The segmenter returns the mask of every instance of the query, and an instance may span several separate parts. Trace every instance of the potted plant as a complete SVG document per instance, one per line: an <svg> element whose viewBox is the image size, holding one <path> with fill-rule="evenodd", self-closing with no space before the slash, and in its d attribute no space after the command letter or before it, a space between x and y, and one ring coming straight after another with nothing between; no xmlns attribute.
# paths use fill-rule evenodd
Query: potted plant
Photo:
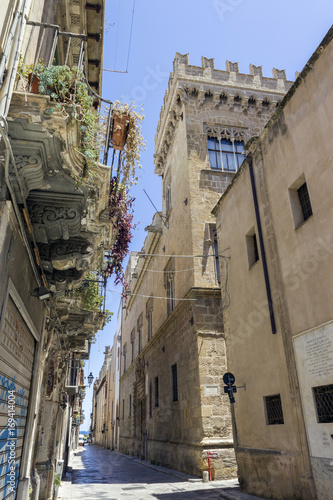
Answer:
<svg viewBox="0 0 333 500"><path fill-rule="evenodd" d="M113 117L111 133L110 140L110 145L114 150L118 150L122 151L124 148L126 142L128 130L129 121L129 117L128 113L124 112L125 113L120 113L114 112Z"/></svg>
<svg viewBox="0 0 333 500"><path fill-rule="evenodd" d="M134 102L130 105L126 103L121 103L115 100L113 110L113 124L111 134L111 148L121 151L120 163L121 171L121 176L120 183L126 188L127 186L137 182L136 172L136 168L141 168L140 159L141 151L145 149L145 142L142 135L141 126L145 115L135 111Z"/></svg>

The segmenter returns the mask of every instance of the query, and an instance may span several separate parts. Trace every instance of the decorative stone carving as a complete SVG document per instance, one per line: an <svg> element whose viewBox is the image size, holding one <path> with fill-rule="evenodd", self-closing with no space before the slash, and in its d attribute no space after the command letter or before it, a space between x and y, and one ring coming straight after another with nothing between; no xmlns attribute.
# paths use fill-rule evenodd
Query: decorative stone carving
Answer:
<svg viewBox="0 0 333 500"><path fill-rule="evenodd" d="M82 209L84 201L83 195L71 193L57 193L46 191L36 192L32 191L27 200L27 204L31 221L35 232L36 241L42 243L47 243L58 240L66 240L79 235L80 231Z"/></svg>
<svg viewBox="0 0 333 500"><path fill-rule="evenodd" d="M243 141L246 142L248 139L248 130L244 129L229 127L224 127L204 125L204 132L206 137L215 137L220 140L223 139Z"/></svg>
<svg viewBox="0 0 333 500"><path fill-rule="evenodd" d="M78 26L79 28L81 20L81 16L76 14L72 14L71 12L70 17L70 22L71 26Z"/></svg>

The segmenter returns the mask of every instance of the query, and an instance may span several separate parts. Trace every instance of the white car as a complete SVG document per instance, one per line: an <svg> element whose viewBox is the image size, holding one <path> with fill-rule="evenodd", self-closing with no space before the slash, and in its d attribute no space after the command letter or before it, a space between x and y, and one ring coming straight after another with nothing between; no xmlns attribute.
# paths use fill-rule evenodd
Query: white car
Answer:
<svg viewBox="0 0 333 500"><path fill-rule="evenodd" d="M79 440L78 442L79 446L84 446L85 442L84 436L83 435L79 435Z"/></svg>

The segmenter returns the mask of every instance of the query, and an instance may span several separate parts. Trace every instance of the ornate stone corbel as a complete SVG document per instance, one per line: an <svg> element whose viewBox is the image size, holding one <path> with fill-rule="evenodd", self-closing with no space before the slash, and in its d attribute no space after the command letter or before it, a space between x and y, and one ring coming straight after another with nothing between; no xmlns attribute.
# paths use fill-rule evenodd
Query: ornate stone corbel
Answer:
<svg viewBox="0 0 333 500"><path fill-rule="evenodd" d="M206 92L203 90L199 90L198 95L198 102L199 106L202 106L204 104L206 96Z"/></svg>

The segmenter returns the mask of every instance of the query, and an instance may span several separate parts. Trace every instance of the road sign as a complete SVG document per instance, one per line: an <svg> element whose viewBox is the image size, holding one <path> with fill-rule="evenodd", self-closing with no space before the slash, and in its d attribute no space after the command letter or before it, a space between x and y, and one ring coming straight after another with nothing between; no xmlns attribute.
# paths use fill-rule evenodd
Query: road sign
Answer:
<svg viewBox="0 0 333 500"><path fill-rule="evenodd" d="M223 375L223 380L226 385L230 385L232 386L235 382L235 377L232 373L228 372Z"/></svg>

